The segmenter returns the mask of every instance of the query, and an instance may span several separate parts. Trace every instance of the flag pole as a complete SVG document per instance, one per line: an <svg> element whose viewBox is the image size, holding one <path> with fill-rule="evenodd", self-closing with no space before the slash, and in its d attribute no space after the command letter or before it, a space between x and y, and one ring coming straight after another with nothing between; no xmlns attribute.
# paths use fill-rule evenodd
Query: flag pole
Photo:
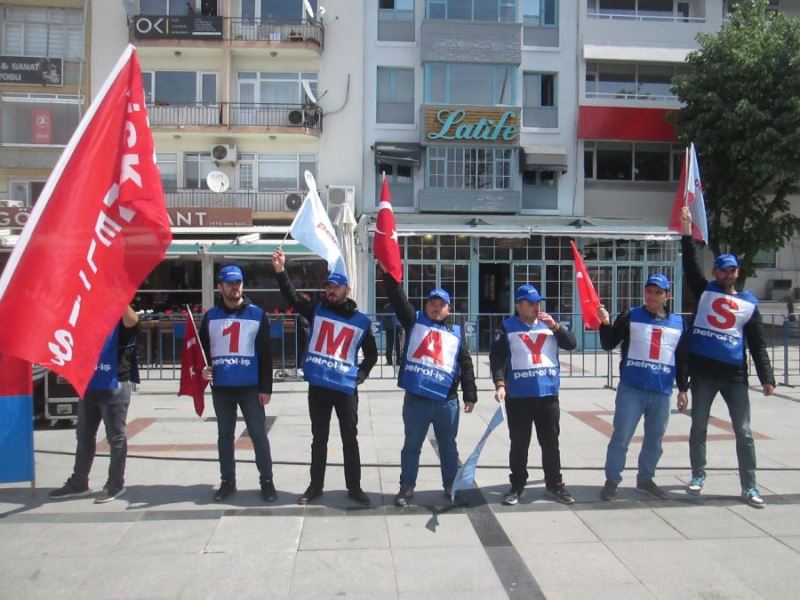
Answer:
<svg viewBox="0 0 800 600"><path fill-rule="evenodd" d="M686 180L684 184L683 195L684 203L684 207L688 206L689 191L689 179L691 174L689 172L689 163L690 159L689 154L690 150L688 146L685 151L684 168L684 172L686 175Z"/></svg>
<svg viewBox="0 0 800 600"><path fill-rule="evenodd" d="M201 342L199 338L199 333L196 327L193 317L192 311L189 305L187 303L187 313L192 323L192 327L203 357L205 366L208 367L208 362Z"/></svg>

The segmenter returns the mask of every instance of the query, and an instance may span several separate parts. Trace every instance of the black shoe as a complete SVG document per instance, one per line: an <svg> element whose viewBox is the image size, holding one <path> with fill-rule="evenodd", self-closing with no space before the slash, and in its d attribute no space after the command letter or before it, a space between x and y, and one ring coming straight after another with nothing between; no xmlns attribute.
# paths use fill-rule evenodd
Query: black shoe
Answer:
<svg viewBox="0 0 800 600"><path fill-rule="evenodd" d="M63 499L88 496L91 492L90 488L86 485L81 486L74 483L70 477L61 488L49 492L49 497L53 499Z"/></svg>
<svg viewBox="0 0 800 600"><path fill-rule="evenodd" d="M568 491L563 483L562 483L553 489L547 489L547 493L557 501L563 504L570 505L576 501L574 499Z"/></svg>
<svg viewBox="0 0 800 600"><path fill-rule="evenodd" d="M371 500L361 488L355 488L348 491L348 497L363 506L371 506Z"/></svg>
<svg viewBox="0 0 800 600"><path fill-rule="evenodd" d="M219 488L214 495L214 502L222 502L235 493L237 490L235 483L231 483L227 481L223 480Z"/></svg>
<svg viewBox="0 0 800 600"><path fill-rule="evenodd" d="M101 504L110 502L120 497L126 493L127 489L123 486L118 486L112 487L107 486L103 490L99 496L94 500L95 504Z"/></svg>
<svg viewBox="0 0 800 600"><path fill-rule="evenodd" d="M313 500L320 497L324 492L320 489L312 487L314 486L309 486L297 502L300 505L307 505Z"/></svg>
<svg viewBox="0 0 800 600"><path fill-rule="evenodd" d="M401 507L405 507L409 505L410 501L413 496L414 490L414 486L401 486L399 490L394 499L395 506Z"/></svg>
<svg viewBox="0 0 800 600"><path fill-rule="evenodd" d="M608 480L606 480L600 494L601 499L605 501L610 501L616 496L618 484L612 482Z"/></svg>
<svg viewBox="0 0 800 600"><path fill-rule="evenodd" d="M523 493L523 490L518 490L512 487L505 495L502 501L502 505L511 506L518 504L520 498Z"/></svg>
<svg viewBox="0 0 800 600"><path fill-rule="evenodd" d="M266 502L274 502L277 498L277 493L274 484L272 480L264 481L260 483L261 490L261 495L262 499Z"/></svg>
<svg viewBox="0 0 800 600"><path fill-rule="evenodd" d="M656 484L652 479L645 481L637 482L637 489L644 492L649 494L659 499L663 500L668 498L668 494L658 486Z"/></svg>

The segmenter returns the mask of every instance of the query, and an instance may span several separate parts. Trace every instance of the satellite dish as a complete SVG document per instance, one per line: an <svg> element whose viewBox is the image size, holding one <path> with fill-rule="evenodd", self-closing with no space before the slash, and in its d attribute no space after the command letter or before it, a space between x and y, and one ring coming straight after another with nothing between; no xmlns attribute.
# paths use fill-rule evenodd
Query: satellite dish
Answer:
<svg viewBox="0 0 800 600"><path fill-rule="evenodd" d="M305 170L304 175L305 181L309 191L313 192L317 192L317 185L313 174L309 170Z"/></svg>
<svg viewBox="0 0 800 600"><path fill-rule="evenodd" d="M326 12L326 10L324 6L320 6L319 5L318 10L319 17L322 17Z"/></svg>
<svg viewBox="0 0 800 600"><path fill-rule="evenodd" d="M311 20L315 19L314 18L314 12L312 7L309 1L307 0L303 0L303 4L304 8L308 15Z"/></svg>
<svg viewBox="0 0 800 600"><path fill-rule="evenodd" d="M231 185L228 177L224 172L217 170L213 171L209 172L206 178L206 182L210 190L216 193L221 193L227 191Z"/></svg>
<svg viewBox="0 0 800 600"><path fill-rule="evenodd" d="M309 82L306 80L300 80L305 93L311 103L317 104L317 99L313 93L310 86Z"/></svg>

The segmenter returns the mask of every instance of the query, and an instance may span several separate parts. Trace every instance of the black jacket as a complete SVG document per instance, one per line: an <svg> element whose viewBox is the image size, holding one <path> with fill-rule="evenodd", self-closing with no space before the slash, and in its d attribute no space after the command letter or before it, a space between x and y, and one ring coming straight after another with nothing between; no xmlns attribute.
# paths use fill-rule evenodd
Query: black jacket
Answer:
<svg viewBox="0 0 800 600"><path fill-rule="evenodd" d="M494 383L505 383L508 361L510 354L510 348L508 339L508 335L502 323L497 327L490 351L490 369ZM577 342L574 333L561 326L553 333L559 348L566 350L574 350L577 346Z"/></svg>
<svg viewBox="0 0 800 600"><path fill-rule="evenodd" d="M350 319L358 310L356 303L350 298L346 299L344 303L337 305L330 304L324 299L306 301L299 297L286 271L274 274L282 294L291 307L299 314L308 320L310 329L313 330L313 322L316 306L321 303L324 308L346 319ZM358 366L358 383L363 383L378 360L377 346L372 332L369 327L365 334L361 347L363 354L363 360Z"/></svg>
<svg viewBox="0 0 800 600"><path fill-rule="evenodd" d="M744 326L743 331L746 343L755 365L758 377L762 385L767 384L775 385L775 380L770 360L767 351L767 346L760 313L757 305L751 317ZM717 377L728 378L740 382L747 383L748 367L745 356L740 365L733 365L695 354L690 352L689 370L692 377L699 375L712 375ZM703 276L699 263L694 242L691 236L683 235L681 241L683 270L687 285L698 302L709 281ZM692 327L696 316L696 312L691 319Z"/></svg>
<svg viewBox="0 0 800 600"><path fill-rule="evenodd" d="M613 324L600 326L599 333L602 349L611 350L622 342L620 372L627 357L630 340L630 311L626 310L617 317ZM686 320L684 320L684 328L679 340L675 355L676 381L679 391L686 392L689 388L688 347L689 337Z"/></svg>
<svg viewBox="0 0 800 600"><path fill-rule="evenodd" d="M264 311L256 336L255 344L256 350L256 359L258 360L259 378L257 389L259 393L271 394L273 381L272 371L273 367L270 340L270 328L268 315ZM203 318L199 332L200 342L206 357L210 360L210 341L207 314ZM217 304L225 313L235 315L241 312L251 303L247 298L243 298L243 302L237 307L233 309L228 308L221 299ZM233 386L215 386L211 386L220 389L239 389Z"/></svg>
<svg viewBox="0 0 800 600"><path fill-rule="evenodd" d="M403 351L403 363L405 359L405 354L407 350L407 345L410 338L409 333L416 321L416 311L409 301L404 289L386 272L382 280L390 303L401 325L406 333L406 347ZM447 396L451 397L457 394L459 381L462 389L464 402L477 403L477 391L473 363L463 336L463 327L459 354L457 358L458 368L453 384Z"/></svg>

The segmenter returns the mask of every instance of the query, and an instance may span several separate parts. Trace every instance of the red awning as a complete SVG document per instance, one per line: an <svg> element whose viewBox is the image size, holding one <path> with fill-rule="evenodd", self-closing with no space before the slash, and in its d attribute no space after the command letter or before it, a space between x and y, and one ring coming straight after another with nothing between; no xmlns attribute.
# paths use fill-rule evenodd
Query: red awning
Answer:
<svg viewBox="0 0 800 600"><path fill-rule="evenodd" d="M666 120L666 115L675 109L617 107L581 106L579 112L579 121L578 138L586 140L671 142L678 142L674 125Z"/></svg>

